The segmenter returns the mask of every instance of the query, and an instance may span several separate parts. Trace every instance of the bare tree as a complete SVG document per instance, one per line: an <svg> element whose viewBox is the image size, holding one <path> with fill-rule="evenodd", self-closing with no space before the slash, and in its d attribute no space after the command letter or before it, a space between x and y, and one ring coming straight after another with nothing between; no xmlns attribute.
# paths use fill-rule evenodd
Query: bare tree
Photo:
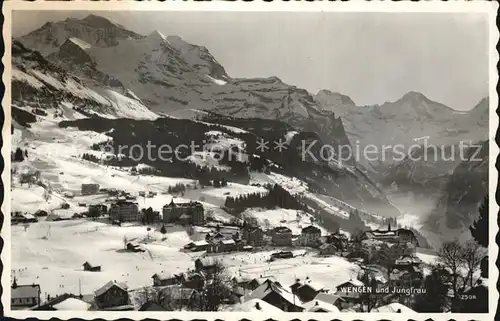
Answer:
<svg viewBox="0 0 500 321"><path fill-rule="evenodd" d="M468 284L472 287L474 283L473 281L474 277L474 274L479 268L481 261L486 253L486 251L482 248L481 248L479 244L472 240L469 240L463 247L462 252L460 258L460 262L467 271L464 281L463 286L464 289Z"/></svg>
<svg viewBox="0 0 500 321"><path fill-rule="evenodd" d="M224 265L219 261L217 261L212 272L207 278L207 281L204 286L203 291L201 294L201 310L206 311L217 311L220 305L230 297L232 285L231 278Z"/></svg>
<svg viewBox="0 0 500 321"><path fill-rule="evenodd" d="M453 293L455 297L457 297L459 284L458 285L460 274L459 276L459 271L462 264L463 248L457 240L445 243L438 251L438 260L444 267L448 269L452 276L452 283Z"/></svg>

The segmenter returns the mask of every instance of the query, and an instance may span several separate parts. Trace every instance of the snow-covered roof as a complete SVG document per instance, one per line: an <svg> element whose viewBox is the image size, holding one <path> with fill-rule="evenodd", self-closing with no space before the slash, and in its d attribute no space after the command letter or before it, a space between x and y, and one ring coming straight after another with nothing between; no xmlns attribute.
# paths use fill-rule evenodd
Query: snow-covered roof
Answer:
<svg viewBox="0 0 500 321"><path fill-rule="evenodd" d="M252 299L237 305L235 306L234 307L234 311L249 312L283 312L282 310L260 299Z"/></svg>
<svg viewBox="0 0 500 321"><path fill-rule="evenodd" d="M194 246L205 246L209 244L206 240L201 240L193 242Z"/></svg>
<svg viewBox="0 0 500 321"><path fill-rule="evenodd" d="M37 283L32 285L20 285L14 288L12 288L11 293L11 298L26 298L39 297L40 287Z"/></svg>
<svg viewBox="0 0 500 321"><path fill-rule="evenodd" d="M337 286L337 288L342 287L348 286L351 285L357 287L363 287L364 285L365 284L361 281L357 279L350 279L350 280L343 283Z"/></svg>
<svg viewBox="0 0 500 321"><path fill-rule="evenodd" d="M163 272L156 273L152 276L153 278L156 277L161 280L165 280L170 279L175 277L173 273L167 272L161 271Z"/></svg>
<svg viewBox="0 0 500 321"><path fill-rule="evenodd" d="M331 304L336 304L334 303L338 300L345 301L341 297L333 294L325 293L318 293L314 299L315 300L317 300L325 302Z"/></svg>
<svg viewBox="0 0 500 321"><path fill-rule="evenodd" d="M235 244L235 241L232 239L228 239L226 240L222 240L222 243L226 245L233 244Z"/></svg>
<svg viewBox="0 0 500 321"><path fill-rule="evenodd" d="M76 311L86 311L90 308L90 304L82 300L74 298L68 298L63 301L52 306L57 310Z"/></svg>
<svg viewBox="0 0 500 321"><path fill-rule="evenodd" d="M417 313L417 312L400 303L392 303L387 305L372 309L371 312L386 313L394 313L399 311L400 312L406 314L413 314Z"/></svg>
<svg viewBox="0 0 500 321"><path fill-rule="evenodd" d="M303 307L303 302L295 295L288 291L280 285L268 279L254 290L248 295L244 297L243 302L245 302L254 299L262 299L266 297L269 293L274 292L280 296L289 303L294 305L298 307Z"/></svg>
<svg viewBox="0 0 500 321"><path fill-rule="evenodd" d="M308 312L318 312L318 310L322 310L328 312L340 312L338 308L335 305L315 299L305 304L304 305L305 310Z"/></svg>
<svg viewBox="0 0 500 321"><path fill-rule="evenodd" d="M116 286L121 289L125 291L129 290L128 289L128 286L124 283L112 281L107 282L105 285L98 289L94 292L96 297L102 295L114 286Z"/></svg>
<svg viewBox="0 0 500 321"><path fill-rule="evenodd" d="M309 281L298 288L302 287L307 286L314 290L315 291L320 291L326 288L323 285L316 282L310 281Z"/></svg>

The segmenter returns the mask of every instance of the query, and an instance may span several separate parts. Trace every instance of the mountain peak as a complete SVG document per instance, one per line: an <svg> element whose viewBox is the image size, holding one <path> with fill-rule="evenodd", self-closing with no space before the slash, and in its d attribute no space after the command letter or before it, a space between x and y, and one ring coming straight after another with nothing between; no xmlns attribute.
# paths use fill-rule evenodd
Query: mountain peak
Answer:
<svg viewBox="0 0 500 321"><path fill-rule="evenodd" d="M158 30L154 30L156 31L151 32L147 37L151 39L156 39L162 41L167 41L167 37L166 37Z"/></svg>
<svg viewBox="0 0 500 321"><path fill-rule="evenodd" d="M108 19L104 17L93 14L91 14L81 20L87 23L87 24L97 28L118 27L123 28L123 27L116 23L115 23Z"/></svg>
<svg viewBox="0 0 500 321"><path fill-rule="evenodd" d="M409 91L409 92L402 96L403 97L399 100L407 100L411 99L412 100L429 100L425 95L419 92L413 91Z"/></svg>

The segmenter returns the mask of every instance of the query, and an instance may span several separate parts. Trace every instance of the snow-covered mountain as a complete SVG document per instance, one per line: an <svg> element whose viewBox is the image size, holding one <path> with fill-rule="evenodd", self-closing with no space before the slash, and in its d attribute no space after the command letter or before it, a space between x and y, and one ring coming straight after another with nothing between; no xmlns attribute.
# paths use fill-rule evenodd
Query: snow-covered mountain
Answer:
<svg viewBox="0 0 500 321"><path fill-rule="evenodd" d="M410 146L416 144L422 145L426 139L428 145L448 146L457 144L461 141L476 142L486 139L488 134L488 98L482 99L475 108L468 112L459 112L440 103L431 100L422 94L415 92L409 92L396 101L372 106L358 106L347 96L321 89L315 97L316 102L324 109L334 112L341 117L348 137L353 145L358 141L361 148L372 144L380 147L402 145L401 151L408 155ZM391 165L395 162L392 159L393 154L387 153L385 159L386 165ZM372 162L372 166L377 164Z"/></svg>
<svg viewBox="0 0 500 321"><path fill-rule="evenodd" d="M104 18L92 15L82 19L68 19L59 22L47 23L39 29L17 39L27 47L37 50L49 60L83 78L85 82L113 88L123 94L131 92L153 111L178 117L190 117L192 109L205 109L233 117L279 119L305 131L313 131L320 134L324 142L336 147L340 144L349 144L341 121L330 112L319 107L311 95L307 91L284 83L276 77L244 79L231 78L205 47L190 44L178 36L166 36L157 31L145 36L127 30L123 27Z"/></svg>
<svg viewBox="0 0 500 321"><path fill-rule="evenodd" d="M21 126L32 121L36 110L41 107L53 110L65 108L65 117L71 119L85 118L93 115L106 118L157 119L159 115L191 120L182 131L198 130L200 122L229 126L245 133L241 141L245 142L250 155L257 152L254 147L258 138L273 140L281 137L287 141L291 151L280 155L271 153L263 156L270 162L301 173L301 178L316 191L386 216L398 215L398 211L386 199L384 193L373 180L385 187L392 185L408 185L410 190L418 185L439 189L458 163L416 163L407 159L393 163L390 152L385 155L387 161L348 160L341 164L334 161L315 162L308 160L299 166L293 161L299 152L299 139L317 140L316 155L320 146L327 144L338 150L340 146L357 144L362 148L371 144L382 146L401 144L406 147L428 138L428 144L454 146L462 140L477 142L487 138L488 118L488 99L483 99L471 112L459 112L429 99L420 93L410 92L396 101L373 106L358 106L346 95L321 89L315 96L303 89L285 83L276 77L260 78L232 78L205 47L188 43L179 36L166 36L157 30L145 36L138 34L105 18L91 15L83 19L70 18L63 21L47 23L39 29L17 39L13 46L13 91L14 117ZM144 126L147 135L154 129ZM76 111L70 118L67 109ZM110 123L101 126L109 129Z"/></svg>

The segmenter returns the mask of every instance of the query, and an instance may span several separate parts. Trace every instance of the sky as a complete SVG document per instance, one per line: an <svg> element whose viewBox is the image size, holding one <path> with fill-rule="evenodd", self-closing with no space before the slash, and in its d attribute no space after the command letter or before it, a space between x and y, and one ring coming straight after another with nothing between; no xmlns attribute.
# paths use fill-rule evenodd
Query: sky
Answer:
<svg viewBox="0 0 500 321"><path fill-rule="evenodd" d="M36 29L48 21L59 21L69 17L82 18L92 13L109 18L129 29L141 34L148 34L155 30L167 35L178 35L190 43L206 46L231 77L262 77L277 76L285 82L306 89L315 95L321 88L348 95L358 105L372 105L396 100L409 91L421 92L429 98L458 110L469 110L488 94L489 59L488 54L488 28L486 15L477 13L416 13L262 12L195 12L67 11L13 11L12 36L17 37Z"/></svg>

